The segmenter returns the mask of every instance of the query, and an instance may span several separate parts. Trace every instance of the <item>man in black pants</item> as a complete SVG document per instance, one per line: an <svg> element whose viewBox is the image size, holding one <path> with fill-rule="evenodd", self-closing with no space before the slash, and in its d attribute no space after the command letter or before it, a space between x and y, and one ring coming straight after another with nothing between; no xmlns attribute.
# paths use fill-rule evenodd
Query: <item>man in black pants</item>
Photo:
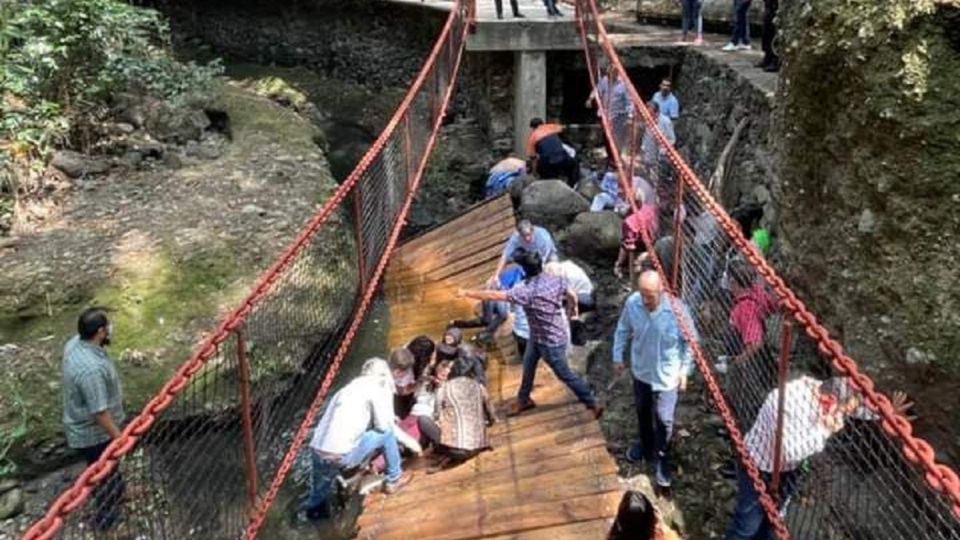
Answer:
<svg viewBox="0 0 960 540"><path fill-rule="evenodd" d="M510 0L512 10L514 18L524 18L524 15L519 11L518 4L518 0ZM503 18L503 9L502 0L495 0L495 6L498 20Z"/></svg>
<svg viewBox="0 0 960 540"><path fill-rule="evenodd" d="M764 7L762 33L762 48L764 55L762 61L756 66L767 72L778 72L780 65L780 61L779 57L774 50L774 42L777 32L775 21L777 15L779 4L779 0L764 0Z"/></svg>
<svg viewBox="0 0 960 540"><path fill-rule="evenodd" d="M64 428L68 445L82 455L88 464L96 462L112 441L120 436L120 426L124 419L120 379L114 364L105 351L112 337L112 329L104 309L95 307L85 310L80 316L78 322L78 335L69 340L64 349L63 370L63 382ZM119 471L115 470L93 488L95 508L90 525L96 530L110 529L120 517L122 500L124 495L124 483Z"/></svg>

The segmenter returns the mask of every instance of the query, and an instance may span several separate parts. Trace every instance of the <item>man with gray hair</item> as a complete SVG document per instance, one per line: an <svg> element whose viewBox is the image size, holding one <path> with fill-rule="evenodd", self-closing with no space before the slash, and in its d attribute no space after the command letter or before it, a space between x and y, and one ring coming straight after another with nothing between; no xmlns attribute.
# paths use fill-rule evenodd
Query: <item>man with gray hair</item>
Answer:
<svg viewBox="0 0 960 540"><path fill-rule="evenodd" d="M517 223L516 230L509 238L504 248L498 265L489 282L494 284L508 263L512 262L518 248L522 248L527 252L535 252L539 254L541 260L544 264L558 259L557 249L551 234L542 227L533 225L528 219L522 219Z"/></svg>
<svg viewBox="0 0 960 540"><path fill-rule="evenodd" d="M401 440L396 429L393 399L395 384L388 362L379 358L371 358L364 363L361 374L341 389L331 398L310 442L313 470L309 498L306 503L307 517L311 519L320 519L330 517L329 496L335 479L341 470L355 468L366 462L376 453L383 452L386 463L384 491L389 494L396 492L411 479L403 474L401 466L400 446Z"/></svg>

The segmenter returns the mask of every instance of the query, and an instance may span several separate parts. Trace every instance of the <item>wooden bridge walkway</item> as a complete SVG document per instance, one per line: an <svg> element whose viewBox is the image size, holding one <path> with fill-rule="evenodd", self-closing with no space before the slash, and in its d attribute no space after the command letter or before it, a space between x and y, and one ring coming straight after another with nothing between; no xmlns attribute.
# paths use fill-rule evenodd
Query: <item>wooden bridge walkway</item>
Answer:
<svg viewBox="0 0 960 540"><path fill-rule="evenodd" d="M416 460L407 469L415 476L410 484L394 495L368 495L359 524L359 538L386 540L464 540L468 539L585 540L605 538L621 496L616 465L607 452L599 425L542 363L534 393L539 408L515 418L506 418L506 407L514 398L522 375L510 335L499 337L497 350L492 351L488 370L489 388L501 420L491 430L494 449L458 467L428 475L426 459ZM457 288L479 287L495 270L502 247L516 224L509 198L505 196L478 206L456 219L403 245L394 256L384 284L391 311L390 346L400 346L421 333L438 339L450 318L470 318L474 302L454 298Z"/></svg>

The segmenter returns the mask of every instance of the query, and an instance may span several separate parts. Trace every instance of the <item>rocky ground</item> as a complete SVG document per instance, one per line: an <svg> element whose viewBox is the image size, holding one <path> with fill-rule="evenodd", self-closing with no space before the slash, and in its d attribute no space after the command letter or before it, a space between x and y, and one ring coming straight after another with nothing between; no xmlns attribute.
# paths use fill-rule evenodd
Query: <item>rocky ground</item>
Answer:
<svg viewBox="0 0 960 540"><path fill-rule="evenodd" d="M21 426L25 431L12 454L20 475L33 475L74 459L63 445L59 426L60 348L74 330L76 315L84 305L103 304L112 308L116 337L111 351L123 376L127 410L134 413L187 357L193 344L213 325L218 314L235 303L336 186L321 147L318 127L292 110L234 84L224 84L214 107L229 117L229 128L204 131L199 140L180 145L154 142L148 151L132 150L120 157L93 158L61 153L63 174L51 175L59 196L33 208L32 220L17 230L0 256L0 366L9 376L0 395L0 422L6 434ZM70 467L26 485L26 513L19 520L0 522L0 538L17 530L77 473Z"/></svg>

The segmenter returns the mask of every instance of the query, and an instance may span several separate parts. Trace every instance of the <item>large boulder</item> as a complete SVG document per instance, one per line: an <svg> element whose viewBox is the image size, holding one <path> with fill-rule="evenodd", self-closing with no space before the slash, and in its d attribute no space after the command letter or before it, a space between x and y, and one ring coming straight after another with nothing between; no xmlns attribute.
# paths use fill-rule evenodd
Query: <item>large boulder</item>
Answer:
<svg viewBox="0 0 960 540"><path fill-rule="evenodd" d="M25 508L25 501L22 490L18 487L12 487L0 495L0 520L6 520L21 514Z"/></svg>
<svg viewBox="0 0 960 540"><path fill-rule="evenodd" d="M617 257L620 242L622 218L614 212L604 212L585 212L577 215L572 225L567 229L564 242L566 254L594 263L599 263L605 266Z"/></svg>
<svg viewBox="0 0 960 540"><path fill-rule="evenodd" d="M570 223L576 215L589 209L589 202L582 196L563 182L558 180L540 180L532 183L523 190L521 198L520 212L523 217L541 225L552 225L562 227Z"/></svg>
<svg viewBox="0 0 960 540"><path fill-rule="evenodd" d="M105 159L87 156L87 155L72 151L65 150L54 153L53 157L50 164L72 178L76 178L89 175L106 173L110 168L110 162Z"/></svg>

